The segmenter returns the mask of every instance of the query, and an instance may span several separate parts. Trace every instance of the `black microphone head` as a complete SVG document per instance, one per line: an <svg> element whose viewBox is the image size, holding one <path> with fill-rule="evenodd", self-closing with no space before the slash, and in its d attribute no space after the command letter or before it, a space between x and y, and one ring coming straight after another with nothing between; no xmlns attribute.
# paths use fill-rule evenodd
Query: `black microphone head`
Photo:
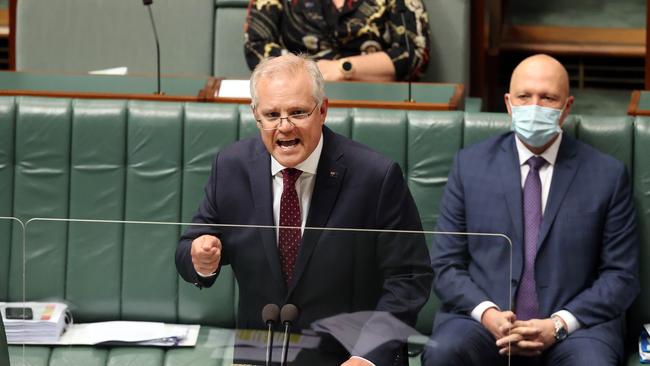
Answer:
<svg viewBox="0 0 650 366"><path fill-rule="evenodd" d="M270 303L264 306L262 312L262 318L265 324L273 323L277 322L280 314L280 309L278 305Z"/></svg>
<svg viewBox="0 0 650 366"><path fill-rule="evenodd" d="M298 309L295 305L291 304L285 304L282 308L280 313L281 321L284 324L288 323L290 324L294 322L298 317L298 313L299 313Z"/></svg>
<svg viewBox="0 0 650 366"><path fill-rule="evenodd" d="M143 0L143 4L146 6L151 5L153 2L153 0Z"/></svg>

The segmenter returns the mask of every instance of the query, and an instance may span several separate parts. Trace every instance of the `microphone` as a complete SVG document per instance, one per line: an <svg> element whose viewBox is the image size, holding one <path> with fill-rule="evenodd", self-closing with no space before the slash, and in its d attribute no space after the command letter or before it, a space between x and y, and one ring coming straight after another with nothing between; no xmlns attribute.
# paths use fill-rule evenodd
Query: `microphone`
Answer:
<svg viewBox="0 0 650 366"><path fill-rule="evenodd" d="M404 31L404 35L407 52L410 60L410 55L411 51L409 38L407 32L406 24L405 19L405 14L406 10L405 0L397 0L396 5L396 9L399 14L400 12L402 24ZM409 74L408 83L408 97L407 102L416 102L412 98L412 82Z"/></svg>
<svg viewBox="0 0 650 366"><path fill-rule="evenodd" d="M267 338L266 352L266 356L265 365L270 366L272 361L273 335L274 334L273 327L278 320L280 313L280 309L278 305L274 304L268 304L263 307L262 313L262 318L268 329Z"/></svg>
<svg viewBox="0 0 650 366"><path fill-rule="evenodd" d="M282 366L286 365L289 341L289 334L292 324L298 317L299 312L296 306L292 304L286 304L282 307L280 315L282 324L285 326L284 332L281 361L280 365Z"/></svg>
<svg viewBox="0 0 650 366"><path fill-rule="evenodd" d="M147 7L149 14L153 30L156 45L157 59L157 89L156 94L161 96L161 86L160 88L161 80L160 54L159 41L156 28L154 19L150 5L153 3L153 0L143 0L143 5Z"/></svg>

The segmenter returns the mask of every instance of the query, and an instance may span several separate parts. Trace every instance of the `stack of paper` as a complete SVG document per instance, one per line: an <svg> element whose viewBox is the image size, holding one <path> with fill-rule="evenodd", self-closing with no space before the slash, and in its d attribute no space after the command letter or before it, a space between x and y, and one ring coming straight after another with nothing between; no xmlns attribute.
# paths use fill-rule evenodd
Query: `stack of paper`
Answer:
<svg viewBox="0 0 650 366"><path fill-rule="evenodd" d="M639 338L639 348L640 362L644 364L650 363L650 324L645 324L643 329Z"/></svg>
<svg viewBox="0 0 650 366"><path fill-rule="evenodd" d="M156 322L121 321L104 322L77 324L71 326L61 338L58 343L69 345L126 344L146 346L195 346L197 341L200 325L190 325L168 324Z"/></svg>
<svg viewBox="0 0 650 366"><path fill-rule="evenodd" d="M72 321L67 305L62 303L12 302L14 303L0 303L0 309L5 327L6 334L8 343L56 343L65 329ZM7 308L14 309L20 309L18 312L26 313L31 312L31 316L24 319L17 319L14 317L7 318Z"/></svg>
<svg viewBox="0 0 650 366"><path fill-rule="evenodd" d="M398 319L389 312L377 311L360 311L352 313L344 313L319 320L311 324L313 330L320 333L328 333L336 339L352 354L366 354L386 343L392 341L407 342L408 339L420 335L418 331Z"/></svg>

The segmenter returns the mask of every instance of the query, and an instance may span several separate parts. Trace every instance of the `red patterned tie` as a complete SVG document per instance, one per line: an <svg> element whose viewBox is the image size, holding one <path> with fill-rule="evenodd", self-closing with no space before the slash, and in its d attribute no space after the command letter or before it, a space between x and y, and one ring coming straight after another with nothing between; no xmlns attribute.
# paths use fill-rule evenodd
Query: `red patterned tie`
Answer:
<svg viewBox="0 0 650 366"><path fill-rule="evenodd" d="M287 285L291 282L296 261L301 241L301 220L300 205L295 185L297 179L301 175L302 171L292 168L283 169L283 190L280 203L280 218L279 222L280 226L278 238L282 269ZM291 229L285 227L295 227L298 229Z"/></svg>

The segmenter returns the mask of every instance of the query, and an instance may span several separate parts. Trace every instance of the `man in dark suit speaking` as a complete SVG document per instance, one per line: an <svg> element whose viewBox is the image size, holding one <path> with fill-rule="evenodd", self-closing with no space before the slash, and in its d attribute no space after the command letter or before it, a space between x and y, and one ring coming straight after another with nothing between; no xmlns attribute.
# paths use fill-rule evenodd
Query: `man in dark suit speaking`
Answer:
<svg viewBox="0 0 650 366"><path fill-rule="evenodd" d="M442 231L503 233L512 239L512 275L510 279L508 246L482 236L437 236L431 251L435 290L443 304L434 322L431 346L426 349L423 359L426 365L505 365L507 353L513 354L514 365L617 365L622 364L624 313L638 293L638 248L631 188L625 167L621 162L563 134L561 128L573 103L567 72L557 60L545 55L535 55L521 62L514 71L505 101L512 118L512 132L500 135L464 149L457 154L444 195L438 226ZM513 312L509 300L511 291L513 295Z"/></svg>
<svg viewBox="0 0 650 366"><path fill-rule="evenodd" d="M365 310L388 312L410 325L414 324L419 310L427 300L432 276L423 235L406 235L365 232L350 233L331 230L312 230L319 227L397 230L422 230L415 204L398 165L364 146L337 134L324 126L328 108L323 79L315 63L294 55L286 55L261 62L251 76L252 107L260 132L260 136L235 143L217 153L204 196L193 223L257 225L275 226L279 229L190 227L182 236L176 254L177 270L186 281L202 286L211 286L223 265L231 265L240 289L237 323L238 328L264 328L261 313L266 304L294 304L299 308L298 328L308 328L313 321L338 314ZM336 360L347 365L380 365L404 362L401 346L390 343L366 354L341 354Z"/></svg>

